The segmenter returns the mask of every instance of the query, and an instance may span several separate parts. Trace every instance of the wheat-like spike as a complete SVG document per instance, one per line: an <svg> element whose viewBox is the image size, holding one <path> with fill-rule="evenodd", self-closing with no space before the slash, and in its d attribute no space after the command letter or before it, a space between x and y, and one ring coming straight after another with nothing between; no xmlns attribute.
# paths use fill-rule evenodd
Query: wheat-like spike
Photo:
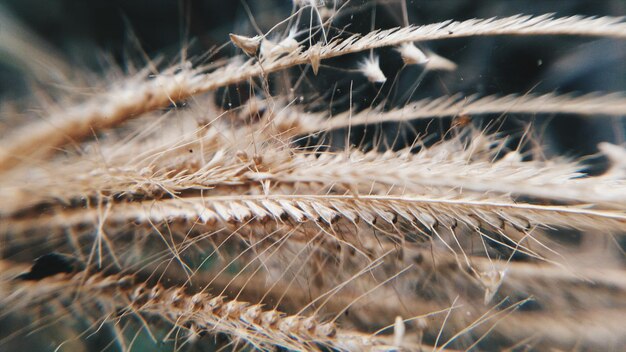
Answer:
<svg viewBox="0 0 626 352"><path fill-rule="evenodd" d="M380 153L376 152L330 153L324 154L320 157L304 154L297 155L291 162L291 167L286 167L274 175L266 173L256 174L252 171L247 175L252 179L269 179L281 182L307 182L355 185L368 185L381 184L399 187L407 192L419 193L424 192L424 187L441 187L448 190L458 188L467 191L522 195L545 199L562 200L578 203L590 203L599 206L623 206L626 196L626 184L620 174L595 177L583 177L581 165L560 160L536 161L523 162L519 153L515 151L496 161L485 160L474 152L472 145L464 150L447 149L449 145L444 144L439 148L428 148L415 154L405 151Z"/></svg>
<svg viewBox="0 0 626 352"><path fill-rule="evenodd" d="M102 145L97 149L109 157L104 163L95 155L85 155L64 160L55 160L32 169L19 170L3 178L3 186L0 190L0 196L8 200L0 205L0 213L6 214L44 202L70 201L81 198L85 199L104 196L118 196L147 198L157 197L165 193L174 194L189 189L213 189L217 187L251 186L250 182L239 176L249 170L261 170L265 167L258 164L259 158L249 156L242 150L215 136L214 132L202 138L176 138L155 146L137 144L133 143L120 146ZM272 147L263 159L263 164L272 167L279 165L288 157L287 151ZM237 140L250 140L249 136ZM220 149L215 146L215 142L220 143Z"/></svg>
<svg viewBox="0 0 626 352"><path fill-rule="evenodd" d="M358 219L373 225L376 219L392 225L397 220L420 224L429 229L442 224L463 223L472 228L489 227L505 230L505 224L517 229L530 229L537 226L589 229L621 233L626 227L626 216L623 212L589 209L573 206L556 206L516 203L511 201L469 198L460 196L452 198L441 198L419 196L363 195L359 197L340 195L236 195L232 196L193 197L129 203L111 204L107 217L101 219L98 209L61 210L51 215L39 215L36 223L29 218L5 219L5 231L19 233L35 228L56 228L84 224L94 224L104 221L113 224L123 224L131 222L146 223L160 223L165 221L182 220L212 224L246 223L251 219L265 221L269 218L278 221L288 218L297 224L310 220L329 225L342 218L351 221Z"/></svg>
<svg viewBox="0 0 626 352"><path fill-rule="evenodd" d="M376 258L382 253L401 253L397 259L393 254L387 257L381 267L381 273L394 272L401 268L413 265L412 269L403 273L401 281L396 281L393 287L381 287L356 305L367 311L359 317L366 320L369 313L375 317L385 316L390 320L410 303L405 301L402 306L394 308L394 304L383 299L379 301L377 297L393 296L397 294L399 299L410 297L411 314L422 314L443 309L445 306L432 306L438 302L445 302L445 295L460 295L459 286L469 301L482 292L517 297L521 295L533 297L545 311L559 310L564 308L589 309L593 307L610 307L616 304L620 305L626 295L626 277L624 271L596 266L590 268L569 264L565 266L536 262L521 262L491 259L475 255L460 256L445 249L435 247L428 249L414 243L405 243L402 247L386 242L380 242L371 246ZM367 259L360 255L343 260L337 264L328 263L324 266L323 273L335 273L336 279L330 280L326 274L326 281L309 289L305 296L278 283L271 294L279 296L288 291L286 301L304 302L307 298L320 296L325 286L331 288L346 279L340 273L350 267L362 267ZM218 279L211 284L220 288L226 286L234 292L243 290L255 300L266 294L263 275L247 277L246 273L240 273L237 279L224 278L220 284ZM331 311L341 309L347 300L359 296L359 292L375 286L377 282L370 282L370 276L358 278L324 307ZM423 287L420 291L439 292L440 296L433 302L420 297L413 297L416 284ZM293 260L302 265L312 265L307 261L303 262L295 255L293 259L281 258L280 262ZM193 277L194 282L207 282L206 273ZM290 250L304 246L290 242ZM263 262L268 266L272 258L264 258ZM283 253L288 252L288 248L280 248ZM277 268L284 268L284 265L277 264ZM177 280L185 281L186 277L181 277ZM330 248L326 248L329 253L334 251ZM346 271L345 276L350 277L350 273ZM255 290L262 290L255 295Z"/></svg>
<svg viewBox="0 0 626 352"><path fill-rule="evenodd" d="M435 99L423 99L389 111L379 111L379 109L367 109L357 113L344 112L329 118L323 114L318 114L299 112L282 112L276 119L276 124L283 123L290 126L292 134L308 134L364 124L407 121L418 119L435 118L450 116L492 114L574 114L582 116L619 116L626 115L626 97L624 93L600 94L595 93L579 96L549 93L542 95L527 95L521 96L514 94L501 97L497 96L491 96L481 97L477 95L466 97L461 95L440 97Z"/></svg>
<svg viewBox="0 0 626 352"><path fill-rule="evenodd" d="M403 43L473 36L513 35L568 35L597 36L621 38L626 37L626 24L621 17L593 17L575 16L555 18L551 13L538 16L526 15L517 15L503 18L473 19L462 21L446 21L429 25L404 27L372 32L357 40L351 39L356 43L350 43L350 48L352 52L370 49L375 41L376 47L399 45ZM342 48L346 47L346 43L335 43L337 47Z"/></svg>
<svg viewBox="0 0 626 352"><path fill-rule="evenodd" d="M103 166L97 164L88 157L75 158L62 162L51 162L39 172L17 173L13 178L5 178L0 194L5 201L0 204L0 213L5 216L43 203L74 202L82 198L95 199L100 197L157 198L165 192L173 195L191 190L214 189L222 193L237 192L269 182L276 187L286 187L285 191L291 193L290 187L307 185L339 188L343 185L350 185L349 190L368 194L387 194L393 186L411 194L431 193L435 187L445 194L456 188L466 191L521 195L580 203L594 203L598 206L619 206L626 198L626 185L621 172L611 172L599 177L584 177L579 163L557 159L542 161L522 161L521 153L514 151L495 161L499 145L504 140L488 135L473 135L470 142L463 142L461 138L451 139L413 153L408 149L382 153L375 151L364 153L354 149L346 153L303 151L270 143L254 146L262 156L249 157L247 153L227 145L220 148L210 148L201 156L190 154L185 146L178 146L176 141L163 161L151 161L164 155L162 146L146 154L144 161L138 162L128 156L136 155L137 146L125 148ZM602 149L616 166L621 164L620 147L603 144ZM240 142L253 137L241 137ZM199 149L195 144L188 147Z"/></svg>
<svg viewBox="0 0 626 352"><path fill-rule="evenodd" d="M298 311L312 300L322 296L333 289L332 285L311 285L306 292L284 281L288 280L268 281L266 275L254 275L250 277L244 273L234 278L222 275L216 277L210 272L199 272L194 274L191 280L194 284L205 285L210 282L212 287L224 288L226 292L236 294L248 301L258 301L264 298L264 303L271 303L280 301L280 306L290 311ZM382 286L368 294L373 298L365 297L355 303L355 299L362 295L365 291L357 285L350 285L349 287L345 287L324 304L324 313L335 314L350 305L357 310L351 308L352 314L358 314L361 319L367 320L368 314L380 318L387 318L399 313L399 308L396 302L388 300L379 300L375 297L394 296L398 293L391 293L392 289ZM443 304L412 297L410 313L415 314L426 314L448 308L448 304ZM167 278L176 282L185 283L189 278L176 271L166 272ZM155 272L159 272L158 268L151 267L142 269L142 273L154 275ZM385 324L388 320L383 319L374 323L378 325ZM368 279L364 277L360 279Z"/></svg>
<svg viewBox="0 0 626 352"><path fill-rule="evenodd" d="M345 39L338 39L320 47L316 45L305 51L297 51L281 57L267 57L260 61L250 60L242 64L233 59L229 64L210 73L201 73L202 69L184 69L178 73L159 75L154 79L147 81L136 78L109 90L111 92L47 117L45 121L25 126L7 137L0 152L0 171L9 169L37 154L45 154L72 141L79 141L89 136L95 131L113 127L129 119L201 93L294 66L309 63L316 64L321 60L380 47L397 45L409 42L472 36L497 35L576 35L626 38L626 25L621 18L607 17L584 17L578 16L554 18L549 14L535 17L518 15L499 19L475 19L459 22L448 21L416 27L407 27L373 31L363 36L355 35Z"/></svg>
<svg viewBox="0 0 626 352"><path fill-rule="evenodd" d="M229 299L223 296L213 296L205 293L187 294L181 287L165 288L161 284L152 285L135 281L133 276L95 274L87 276L80 274L73 275L58 275L37 281L27 281L15 283L12 295L3 299L0 303L5 307L10 305L12 310L35 304L46 304L51 299L73 298L75 293L81 298L99 302L104 307L111 309L122 309L129 308L129 312L160 317L172 322L179 326L192 326L196 331L221 332L259 348L267 349L273 346L303 350L317 350L324 346L342 351L390 351L399 348L389 343L387 338L340 329L333 322L321 323L314 317L302 315L289 315L279 311L264 309L261 305Z"/></svg>
<svg viewBox="0 0 626 352"><path fill-rule="evenodd" d="M0 150L0 170L6 170L38 154L46 154L51 152L50 148L60 147L71 142L79 141L90 136L95 132L115 126L131 118L135 118L147 112L161 108L191 96L186 88L198 80L197 71L188 69L175 73L173 68L149 80L145 80L139 77L133 77L108 89L108 93L100 95L79 105L63 109L51 114L42 121L24 126L6 137Z"/></svg>
<svg viewBox="0 0 626 352"><path fill-rule="evenodd" d="M273 161L264 162L268 169L245 163L214 161L227 154L218 152L213 160L218 167L207 167L187 174L184 170L178 176L158 175L145 176L135 168L124 171L114 171L110 167L102 170L94 169L88 174L78 172L49 178L39 183L22 181L23 185L4 189L3 196L8 201L0 205L0 214L7 216L42 203L60 199L68 202L85 197L94 199L102 195L117 196L124 193L141 198L153 198L164 190L171 194L186 191L212 188L223 193L242 191L234 186L251 188L269 180L275 185L290 187L297 184L308 185L350 185L350 190L372 194L387 194L391 186L402 188L406 194L433 193L432 187L440 187L443 194L450 193L456 186L466 191L522 195L545 199L564 200L584 205L589 203L599 207L622 207L626 196L626 184L620 179L615 179L611 173L604 177L581 177L579 164L560 161L518 161L516 151L496 162L485 161L471 148L459 151L449 148L453 142L412 154L402 151L395 153L360 152L327 154L318 157L313 153L297 153L286 158L278 157ZM54 188L58 185L75 185L71 188ZM469 160L473 155L479 158L475 161Z"/></svg>
<svg viewBox="0 0 626 352"><path fill-rule="evenodd" d="M361 319L375 326L382 320L389 321L399 314L424 314L420 312L437 311L445 308L445 296L440 296L438 301L423 301L422 297L413 297L415 285L426 286L419 292L430 289L442 295L448 294L454 296L462 291L465 299L462 304L462 315L468 314L467 318L474 319L484 313L487 308L472 298L472 292L488 289L487 272L503 271L502 286L499 290L500 295L532 295L542 308L541 313L529 312L516 312L508 319L521 319L526 323L525 334L530 335L542 332L543 317L550 317L552 312L560 316L552 321L555 325L557 320L569 325L575 321L579 313L586 318L590 309L603 309L623 301L624 274L615 270L582 270L581 275L587 273L594 278L593 282L587 282L566 269L558 267L549 267L545 264L509 262L471 256L469 260L476 275L466 272L464 261L449 254L434 252L435 258L430 250L415 251L405 245L403 254L408 260L413 261L412 257L418 254L420 259L415 261L420 270L412 270L403 275L402 281L395 284L393 288L382 287L351 309L352 319ZM226 282L235 293L245 287L247 292L261 289L256 297L261 296L266 285L261 278L241 279ZM333 297L331 311L360 295L354 288L359 287L362 291L365 281L359 279L354 285ZM546 343L551 340L559 345L566 345L575 341L587 345L594 345L599 340L584 334L580 340L569 334L557 339L552 336L547 337ZM288 291L287 297L298 300L302 294L280 286L275 288L277 296ZM612 332L613 321L607 321L596 327L606 333ZM499 325L493 331L497 333L506 333L510 328ZM312 287L308 295L317 296L321 287ZM562 309L572 310L572 315L559 315ZM580 323L592 326L599 323L585 320ZM329 265L324 271L333 272L339 269ZM389 297L396 297L403 302L400 306ZM195 276L195 281L203 282L202 276ZM453 330L454 326L446 326L446 331ZM454 319L458 322L464 318L460 316ZM533 322L532 317L538 317L537 321ZM384 265L394 266L393 262ZM442 286L436 290L434 286ZM430 327L437 329L438 325Z"/></svg>
<svg viewBox="0 0 626 352"><path fill-rule="evenodd" d="M518 338L539 334L543 335L544 323L549 322L548 326L559 324L571 325L576 323L579 313L583 318L580 324L595 329L605 335L614 332L615 320L611 319L604 322L597 320L590 308L601 310L619 300L609 301L604 306L602 300L609 295L620 295L610 291L614 281L608 283L609 291L598 291L592 284L579 288L565 285L563 295L568 294L592 301L582 306L571 307L566 304L571 301L565 300L562 305L554 305L551 299L536 298L539 304L545 307L541 312L516 312L493 329L497 333L508 334L511 328L507 322L514 320L524 321L524 331L512 334ZM375 326L381 324L381 320L389 321L399 314L421 314L444 310L447 306L442 296L442 301L423 301L421 297L413 297L411 292L398 291L398 286L393 289L381 287L378 291L372 292L370 297L354 305L351 311L352 319L361 319ZM464 292L474 288L481 289L478 280L472 282L463 274L460 265L458 273L452 273L449 258L442 261L438 259L435 268L427 259L422 265L425 274L416 278L411 274L402 281L411 287L413 282L429 286L437 284L431 281L436 271L439 280L449 280L451 286L442 291L454 296L458 291L452 289L460 286ZM525 271L529 267L537 264L507 263L496 261L494 265L508 265L501 291L509 285L514 285L503 294L519 294L519 288L525 286L524 272L519 277L516 265L520 265L519 271ZM569 277L565 270L556 268L546 278L547 282L539 282L524 294L541 292L543 284L543 296L548 296L552 293L560 296L561 292L552 290L555 286L566 284L575 277ZM576 342L586 345L607 345L591 333L577 337L573 334L546 333L546 341L563 346ZM445 326L446 331L453 331L464 326L456 326L460 320L473 319L483 314L489 308L471 299L458 304L461 308L460 316L456 317L457 323ZM247 293L265 287L263 279L241 279L227 282L235 293L244 286ZM330 301L329 310L340 309L360 294L356 290L343 290ZM287 297L296 299L304 293L282 286L276 286L274 295L280 295L288 291ZM436 318L432 316L429 320L431 325L427 330L438 330L443 316ZM488 259L474 257L470 259L478 271L482 266L481 261L488 265ZM315 297L319 288L311 287L313 293L309 292L304 299L311 294ZM557 280L553 287L545 284L553 279ZM572 310L571 314L558 313L564 309ZM251 294L256 297L265 294L261 292ZM395 297L403 302L400 306L396 301ZM194 277L198 281L202 282L202 277ZM624 283L623 277L619 286ZM483 332L486 327L478 330ZM425 260L430 255L424 255Z"/></svg>

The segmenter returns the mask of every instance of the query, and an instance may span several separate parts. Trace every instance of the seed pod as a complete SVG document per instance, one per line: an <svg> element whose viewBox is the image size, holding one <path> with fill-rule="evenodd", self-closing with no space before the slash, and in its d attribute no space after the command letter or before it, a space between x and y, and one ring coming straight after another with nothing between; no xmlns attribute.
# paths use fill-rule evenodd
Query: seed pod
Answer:
<svg viewBox="0 0 626 352"><path fill-rule="evenodd" d="M275 58L282 55L292 53L298 51L299 45L297 41L292 37L288 37L277 43L273 42L268 39L262 39L260 47L260 56L263 58Z"/></svg>
<svg viewBox="0 0 626 352"><path fill-rule="evenodd" d="M223 316L229 316L235 318L237 318L241 316L243 308L244 310L248 304L248 303L244 302L234 301L230 301L224 305L222 310L221 312Z"/></svg>
<svg viewBox="0 0 626 352"><path fill-rule="evenodd" d="M321 60L321 43L317 43L309 49L309 58L313 72L316 76L318 73Z"/></svg>
<svg viewBox="0 0 626 352"><path fill-rule="evenodd" d="M182 303L185 296L184 295L184 290L181 286L180 288L173 289L169 295L169 300L173 307L178 308L182 308Z"/></svg>
<svg viewBox="0 0 626 352"><path fill-rule="evenodd" d="M207 308L213 312L214 312L222 307L224 303L224 300L222 296L219 296L215 297L208 301Z"/></svg>
<svg viewBox="0 0 626 352"><path fill-rule="evenodd" d="M315 330L316 335L331 338L335 336L336 334L336 328L333 323L328 322L330 323L326 323L318 325Z"/></svg>
<svg viewBox="0 0 626 352"><path fill-rule="evenodd" d="M197 293L192 296L190 301L190 305L189 309L195 311L199 311L204 309L204 302L206 299L206 295L202 293Z"/></svg>
<svg viewBox="0 0 626 352"><path fill-rule="evenodd" d="M252 324L258 324L260 321L261 313L262 315L262 310L260 305L254 305L245 309L243 313L241 315L241 319L246 322Z"/></svg>
<svg viewBox="0 0 626 352"><path fill-rule="evenodd" d="M455 71L458 66L452 61L448 59L431 52L428 56L429 60L426 65L426 69L432 71Z"/></svg>
<svg viewBox="0 0 626 352"><path fill-rule="evenodd" d="M299 316L295 315L291 316L289 316L281 320L278 327L280 331L281 331L286 334L297 333L298 333L301 319Z"/></svg>
<svg viewBox="0 0 626 352"><path fill-rule="evenodd" d="M243 51L250 56L255 56L259 49L261 42L263 38L262 36L246 37L247 36L238 35L230 33L229 36L232 43Z"/></svg>
<svg viewBox="0 0 626 352"><path fill-rule="evenodd" d="M270 327L274 325L279 319L281 315L280 313L275 310L271 310L263 313L261 319L262 324L266 327Z"/></svg>
<svg viewBox="0 0 626 352"><path fill-rule="evenodd" d="M409 65L423 65L428 63L429 59L426 54L412 43L405 43L396 49L400 54L404 64Z"/></svg>

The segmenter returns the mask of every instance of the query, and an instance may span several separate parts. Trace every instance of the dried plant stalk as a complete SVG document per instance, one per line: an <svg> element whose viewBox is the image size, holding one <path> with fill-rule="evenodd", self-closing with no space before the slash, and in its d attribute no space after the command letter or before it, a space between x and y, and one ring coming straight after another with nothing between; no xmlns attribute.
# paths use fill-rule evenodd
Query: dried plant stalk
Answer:
<svg viewBox="0 0 626 352"><path fill-rule="evenodd" d="M492 114L574 114L592 118L626 114L625 93L474 96L449 95L393 106L395 87L406 88L397 74L392 83L384 47L399 45L404 65L419 65L423 73L415 84L437 67L457 68L456 64L412 43L460 37L562 35L626 39L626 24L622 18L529 16L453 21L351 34L336 27L334 9L309 1L296 1L293 16L270 30L288 27L284 36L230 34L231 42L246 54L205 66L172 67L151 78L138 73L89 98L45 108L44 121L9 129L0 149L0 301L2 321L17 318L31 325L0 334L0 344L48 325L63 325L82 341L108 327L123 351L132 349L125 337L136 322L156 340L164 325L176 349L201 341L203 333L228 337L229 347L269 350L406 351L497 348L535 343L538 349L579 347L593 349L621 346L625 335L619 319L626 306L626 279L622 243L626 228L626 148L603 142L597 147L609 163L598 176L586 170L587 160L546 156L531 130L503 131L490 119L484 128L471 117ZM349 73L359 74L365 88L351 80L348 101L340 101L338 81L328 98L321 92L313 94L319 80L304 69L300 77L290 77L297 65L310 65L314 75L326 76L324 60L370 50L368 58L358 58ZM442 140L432 143L428 136L402 141L404 130L376 130L370 139L368 124L457 116ZM215 103L223 88L244 82L249 91L237 108ZM303 11L311 11L308 31L299 32ZM378 108L359 105L384 100ZM72 142L77 148L54 153ZM373 86L376 97L362 93ZM346 102L349 110L335 113ZM362 145L350 144L361 135ZM175 112L157 111L172 106Z"/></svg>
<svg viewBox="0 0 626 352"><path fill-rule="evenodd" d="M224 332L253 346L264 349L274 346L303 350L317 350L323 347L335 348L341 351L351 351L357 349L364 351L379 351L394 350L401 346L390 345L386 338L339 329L332 323L320 323L315 318L301 315L290 315L274 310L264 310L261 305L233 300L223 296L214 296L204 293L186 294L183 287L165 288L159 284L151 285L135 281L132 276L106 276L97 274L88 276L78 274L74 275L59 275L35 282L25 282L16 284L12 295L0 301L4 306L11 305L11 309L17 309L37 302L41 304L57 294L70 299L75 292L80 299L86 299L99 302L105 309L123 309L127 312L122 314L153 315L195 332L206 331L210 333Z"/></svg>
<svg viewBox="0 0 626 352"><path fill-rule="evenodd" d="M160 223L165 221L182 220L200 224L233 223L245 223L254 219L260 222L290 220L296 223L310 221L332 224L341 218L352 222L362 221L373 225L377 219L393 225L398 219L432 228L440 223L449 224L459 222L475 228L490 227L503 230L506 225L519 229L530 229L538 226L617 231L624 227L626 216L620 212L584 209L580 207L549 206L477 199L449 198L427 198L423 197L366 195L358 196L326 195L287 195L247 196L231 196L199 197L109 205L105 217L99 209L63 211L47 217L40 217L35 224L28 218L5 222L5 229L18 233L39 227L54 228L106 222L120 224L131 222L144 223Z"/></svg>
<svg viewBox="0 0 626 352"><path fill-rule="evenodd" d="M295 131L299 134L308 134L351 126L388 122L408 121L412 120L451 116L491 114L571 114L593 116L620 116L626 114L626 100L623 94L616 93L607 95L591 94L577 97L569 95L546 94L542 95L527 95L523 96L511 95L501 97L493 96L480 97L476 96L465 97L461 96L443 97L432 99L426 99L410 103L400 108L388 111L366 110L356 113L345 112L330 118L320 114L294 113L292 117L288 114L283 114L285 120L290 119L294 120L293 125L299 125Z"/></svg>
<svg viewBox="0 0 626 352"><path fill-rule="evenodd" d="M408 27L372 32L363 36L355 35L345 39L336 40L320 47L314 46L305 51L298 51L282 57L273 56L260 61L250 60L243 64L234 62L205 75L197 70L184 70L172 75L161 75L150 81L134 80L122 85L111 93L97 98L49 117L46 121L27 126L8 137L5 146L0 152L0 170L7 170L37 154L47 153L72 141L79 141L98 130L112 127L128 119L198 94L298 65L316 62L321 60L380 47L397 45L409 42L472 36L499 35L575 35L626 38L626 24L619 18L606 17L594 18L576 16L552 19L551 15L534 16L518 16L499 19L475 19L462 22L449 21L417 27Z"/></svg>

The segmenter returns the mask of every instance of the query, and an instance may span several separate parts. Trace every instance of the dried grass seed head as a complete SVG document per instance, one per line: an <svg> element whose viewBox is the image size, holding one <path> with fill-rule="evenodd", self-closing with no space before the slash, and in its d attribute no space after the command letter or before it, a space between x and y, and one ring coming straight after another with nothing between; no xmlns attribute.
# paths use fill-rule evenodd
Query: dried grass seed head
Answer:
<svg viewBox="0 0 626 352"><path fill-rule="evenodd" d="M403 43L396 49L400 54L404 64L409 65L426 65L429 61L429 57L425 53L412 43Z"/></svg>
<svg viewBox="0 0 626 352"><path fill-rule="evenodd" d="M291 35L278 42L271 41L271 39L263 38L260 45L260 54L262 58L275 58L281 55L285 55L297 52L299 51L299 44L295 38Z"/></svg>
<svg viewBox="0 0 626 352"><path fill-rule="evenodd" d="M368 58L367 58L359 63L359 70L370 82L375 83L382 83L386 82L387 78L386 77L380 68L379 56L372 55Z"/></svg>
<svg viewBox="0 0 626 352"><path fill-rule="evenodd" d="M241 35L230 33L229 36L232 43L243 51L250 56L255 56L257 53L261 44L263 37L258 35L253 37L249 37Z"/></svg>
<svg viewBox="0 0 626 352"><path fill-rule="evenodd" d="M308 49L309 55L309 60L314 74L316 75L318 74L321 61L321 55L322 43L318 43Z"/></svg>
<svg viewBox="0 0 626 352"><path fill-rule="evenodd" d="M454 71L457 69L458 65L452 61L448 59L429 51L428 56L428 61L426 64L426 69L432 71Z"/></svg>

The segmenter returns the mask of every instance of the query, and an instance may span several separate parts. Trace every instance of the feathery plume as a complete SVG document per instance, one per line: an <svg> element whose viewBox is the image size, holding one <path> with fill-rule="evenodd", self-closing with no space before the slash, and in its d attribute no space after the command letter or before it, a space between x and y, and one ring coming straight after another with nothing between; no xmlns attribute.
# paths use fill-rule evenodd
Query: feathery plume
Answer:
<svg viewBox="0 0 626 352"><path fill-rule="evenodd" d="M380 68L379 57L377 56L371 56L367 58L359 64L359 69L364 76L372 83L384 83L387 79L384 74Z"/></svg>

